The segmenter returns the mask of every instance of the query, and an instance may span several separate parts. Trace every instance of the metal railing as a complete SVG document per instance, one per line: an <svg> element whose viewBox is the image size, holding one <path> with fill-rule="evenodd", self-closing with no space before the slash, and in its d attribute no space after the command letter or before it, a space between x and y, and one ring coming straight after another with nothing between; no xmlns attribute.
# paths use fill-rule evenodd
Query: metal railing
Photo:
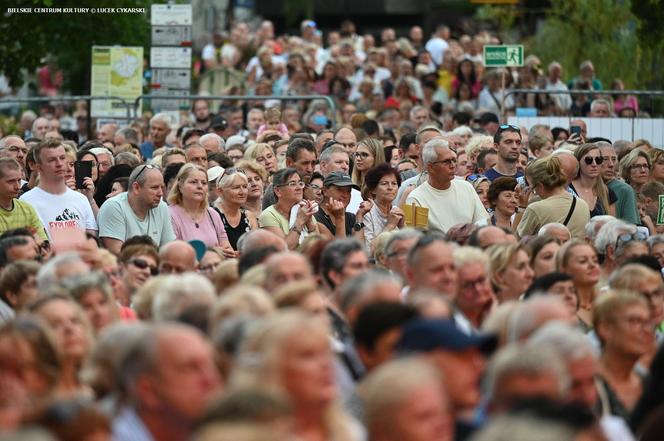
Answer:
<svg viewBox="0 0 664 441"><path fill-rule="evenodd" d="M140 95L134 102L134 113L136 116L141 100L188 100L191 102L195 100L202 100L211 101L224 100L235 101L239 100L252 101L264 101L268 100L291 101L308 100L306 101L323 100L327 103L334 118L331 118L332 128L335 126L336 106L333 99L329 96L319 95L307 95L277 96L271 95L267 96L245 95L172 95L165 96L154 95Z"/></svg>
<svg viewBox="0 0 664 441"><path fill-rule="evenodd" d="M505 103L508 97L520 94L551 95L584 95L588 96L607 95L612 96L617 95L626 96L630 95L639 96L649 96L651 105L650 108L653 108L653 97L664 97L664 90L576 90L557 90L535 89L512 89L505 92L501 101L501 117L503 120L506 116L506 110Z"/></svg>

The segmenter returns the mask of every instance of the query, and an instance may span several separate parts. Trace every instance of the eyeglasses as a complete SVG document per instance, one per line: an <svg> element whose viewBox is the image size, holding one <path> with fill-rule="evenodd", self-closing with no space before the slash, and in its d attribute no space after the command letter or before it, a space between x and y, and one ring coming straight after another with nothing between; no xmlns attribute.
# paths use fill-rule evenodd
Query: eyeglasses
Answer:
<svg viewBox="0 0 664 441"><path fill-rule="evenodd" d="M464 282L461 286L462 289L467 291L468 290L474 289L477 285L484 286L488 280L486 276L482 276L482 277Z"/></svg>
<svg viewBox="0 0 664 441"><path fill-rule="evenodd" d="M233 174L238 173L245 175L246 175L245 171L242 169L234 167L230 167L232 168L227 168L223 173L219 179L221 179L226 176L229 175Z"/></svg>
<svg viewBox="0 0 664 441"><path fill-rule="evenodd" d="M454 166L456 166L457 162L457 159L455 158L449 158L449 159L434 161L429 164L431 165L442 164L449 167Z"/></svg>
<svg viewBox="0 0 664 441"><path fill-rule="evenodd" d="M603 157L599 156L595 157L588 156L584 157L584 161L587 165L591 165L593 162L594 161L596 165L600 165L603 163L604 159Z"/></svg>
<svg viewBox="0 0 664 441"><path fill-rule="evenodd" d="M633 164L630 168L630 169L635 170L639 169L642 170L649 170L650 167L646 164Z"/></svg>
<svg viewBox="0 0 664 441"><path fill-rule="evenodd" d="M133 181L134 182L138 181L139 177L144 173L146 169L157 169L157 167L153 165L149 164L145 164L141 170L135 177Z"/></svg>
<svg viewBox="0 0 664 441"><path fill-rule="evenodd" d="M640 291L640 294L646 298L647 300L651 302L660 300L664 295L664 288L660 287L652 291Z"/></svg>
<svg viewBox="0 0 664 441"><path fill-rule="evenodd" d="M616 249L622 244L632 241L644 241L647 239L647 235L642 232L638 231L633 234L627 233L619 235L616 242Z"/></svg>
<svg viewBox="0 0 664 441"><path fill-rule="evenodd" d="M621 321L626 322L629 328L636 328L638 327L647 329L652 327L652 322L648 319L636 316L627 316L623 317L618 317Z"/></svg>
<svg viewBox="0 0 664 441"><path fill-rule="evenodd" d="M305 187L305 183L302 181L289 181L289 182L282 184L276 186L278 187L282 187L287 186L293 188L303 188Z"/></svg>
<svg viewBox="0 0 664 441"><path fill-rule="evenodd" d="M322 187L316 184L311 184L307 185L307 188L317 191L323 190L322 189Z"/></svg>
<svg viewBox="0 0 664 441"><path fill-rule="evenodd" d="M354 159L359 159L357 158L365 159L369 158L371 155L370 153L366 152L355 152L353 155Z"/></svg>
<svg viewBox="0 0 664 441"><path fill-rule="evenodd" d="M150 270L150 275L155 276L159 274L159 269L155 266L151 266L146 260L138 258L136 258L131 260L127 263L129 263L135 266L140 269L145 269L149 268Z"/></svg>

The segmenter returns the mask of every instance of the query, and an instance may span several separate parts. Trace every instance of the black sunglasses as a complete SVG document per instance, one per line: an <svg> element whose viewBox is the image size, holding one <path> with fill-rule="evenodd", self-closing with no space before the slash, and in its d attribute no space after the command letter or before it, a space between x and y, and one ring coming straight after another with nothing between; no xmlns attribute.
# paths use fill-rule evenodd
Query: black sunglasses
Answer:
<svg viewBox="0 0 664 441"><path fill-rule="evenodd" d="M591 165L593 162L594 159L595 164L600 165L602 164L604 160L602 156L594 157L586 156L585 158L584 156L584 161L587 165Z"/></svg>
<svg viewBox="0 0 664 441"><path fill-rule="evenodd" d="M133 181L136 182L141 175L141 174L145 172L146 169L157 169L157 167L153 165L149 164L145 164L141 170L136 176Z"/></svg>
<svg viewBox="0 0 664 441"><path fill-rule="evenodd" d="M128 263L132 264L138 268L141 269L145 269L149 268L150 270L150 275L155 276L159 274L159 272L158 267L154 266L151 266L146 260L138 258L137 258L130 260Z"/></svg>

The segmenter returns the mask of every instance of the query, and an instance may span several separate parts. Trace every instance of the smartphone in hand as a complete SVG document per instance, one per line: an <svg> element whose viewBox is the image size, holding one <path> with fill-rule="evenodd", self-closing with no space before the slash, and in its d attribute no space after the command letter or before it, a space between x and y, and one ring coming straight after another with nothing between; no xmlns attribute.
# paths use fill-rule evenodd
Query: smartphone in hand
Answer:
<svg viewBox="0 0 664 441"><path fill-rule="evenodd" d="M92 161L75 161L74 167L75 175L76 189L85 189L84 180L87 177L92 177Z"/></svg>

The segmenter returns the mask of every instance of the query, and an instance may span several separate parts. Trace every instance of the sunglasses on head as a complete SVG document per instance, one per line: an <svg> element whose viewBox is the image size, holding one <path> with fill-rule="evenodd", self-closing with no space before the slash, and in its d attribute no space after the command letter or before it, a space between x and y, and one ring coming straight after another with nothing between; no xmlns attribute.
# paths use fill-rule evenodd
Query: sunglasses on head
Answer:
<svg viewBox="0 0 664 441"><path fill-rule="evenodd" d="M132 264L135 266L140 269L145 269L149 268L150 269L150 273L153 277L154 276L158 275L159 271L157 267L155 266L151 266L146 260L138 258L136 258L131 260L128 262Z"/></svg>
<svg viewBox="0 0 664 441"><path fill-rule="evenodd" d="M600 165L602 164L604 160L603 157L599 156L595 157L586 156L584 159L584 161L587 165L591 165L593 162L594 161L596 165Z"/></svg>
<svg viewBox="0 0 664 441"><path fill-rule="evenodd" d="M498 130L500 131L509 130L513 130L520 133L521 129L518 126L510 124L502 124L504 125L500 125Z"/></svg>

